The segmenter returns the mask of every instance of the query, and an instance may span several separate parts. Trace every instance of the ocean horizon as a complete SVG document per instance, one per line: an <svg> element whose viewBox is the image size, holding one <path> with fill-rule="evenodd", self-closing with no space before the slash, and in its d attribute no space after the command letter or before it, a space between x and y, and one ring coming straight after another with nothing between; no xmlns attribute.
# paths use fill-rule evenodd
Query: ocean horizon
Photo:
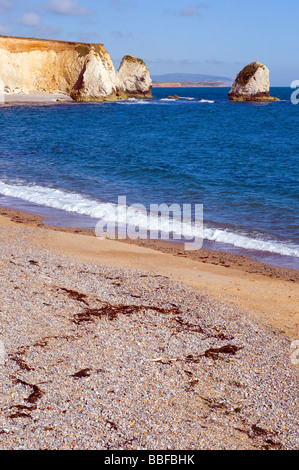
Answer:
<svg viewBox="0 0 299 470"><path fill-rule="evenodd" d="M290 100L292 90L288 88L272 88L270 93L282 101L270 103L229 103L227 94L230 88L153 88L153 100L133 99L110 103L59 103L51 105L21 105L2 107L0 111L0 122L2 142L0 153L0 205L42 215L47 224L93 229L100 218L105 216L107 207L125 196L128 205L140 204L148 208L153 204L203 205L203 235L205 248L239 254L270 264L299 270L298 181L298 150L296 130L299 122L298 109ZM147 229L146 222L139 218L140 229ZM169 97L175 95L181 97L175 100Z"/></svg>

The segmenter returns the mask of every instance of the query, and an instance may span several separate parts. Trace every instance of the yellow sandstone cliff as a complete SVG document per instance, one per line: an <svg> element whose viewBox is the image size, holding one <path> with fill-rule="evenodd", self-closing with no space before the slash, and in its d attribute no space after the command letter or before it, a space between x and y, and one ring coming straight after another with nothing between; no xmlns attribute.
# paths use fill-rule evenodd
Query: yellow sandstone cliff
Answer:
<svg viewBox="0 0 299 470"><path fill-rule="evenodd" d="M128 60L123 60L118 72L116 73L111 59L103 44L91 44L50 40L8 37L0 36L0 80L6 93L19 93L44 92L56 94L66 94L77 101L101 101L123 99L133 96L151 98L152 83L148 68L140 59L130 56L130 67L125 66ZM126 86L130 82L130 87Z"/></svg>

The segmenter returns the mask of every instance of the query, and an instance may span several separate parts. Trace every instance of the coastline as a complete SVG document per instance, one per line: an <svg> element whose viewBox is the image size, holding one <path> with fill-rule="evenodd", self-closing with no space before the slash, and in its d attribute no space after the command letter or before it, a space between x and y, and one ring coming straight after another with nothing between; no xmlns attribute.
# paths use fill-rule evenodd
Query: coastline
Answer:
<svg viewBox="0 0 299 470"><path fill-rule="evenodd" d="M131 243L95 238L90 231L44 226L42 218L27 213L1 208L0 223L0 280L2 288L0 338L6 356L0 358L0 378L2 389L0 400L0 418L1 450L185 450L294 450L298 448L299 437L297 428L298 368L292 345L298 331L298 280L286 280L281 271L281 278L272 278L270 273L245 272L235 266L226 267L214 252L208 260L194 260L169 251L169 246L151 248Z"/></svg>
<svg viewBox="0 0 299 470"><path fill-rule="evenodd" d="M5 225L34 228L31 242L38 246L43 246L53 251L69 255L83 262L100 262L110 266L135 268L165 276L194 288L201 290L218 300L237 307L245 311L255 319L285 334L294 340L298 338L299 330L299 292L298 288L299 280L299 272L291 269L267 265L247 257L230 253L203 249L195 251L184 251L179 243L165 242L158 240L101 240L97 239L93 230L89 229L45 225L43 217L33 214L0 206L0 226Z"/></svg>
<svg viewBox="0 0 299 470"><path fill-rule="evenodd" d="M153 82L153 88L229 88L229 85L223 82Z"/></svg>

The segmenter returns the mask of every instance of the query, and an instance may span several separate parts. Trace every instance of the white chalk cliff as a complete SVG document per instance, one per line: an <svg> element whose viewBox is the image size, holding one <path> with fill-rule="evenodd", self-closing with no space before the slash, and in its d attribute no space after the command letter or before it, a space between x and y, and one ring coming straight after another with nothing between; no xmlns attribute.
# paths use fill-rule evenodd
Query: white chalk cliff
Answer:
<svg viewBox="0 0 299 470"><path fill-rule="evenodd" d="M130 56L126 55L123 59L118 70L117 75L118 80L123 93L131 95L137 97L149 96L149 91L152 86L152 81L148 72L148 69L145 63L140 59Z"/></svg>
<svg viewBox="0 0 299 470"><path fill-rule="evenodd" d="M279 101L278 99L270 96L270 90L269 69L264 65L258 62L252 62L252 63L243 68L241 72L237 76L235 81L229 94L229 101Z"/></svg>
<svg viewBox="0 0 299 470"><path fill-rule="evenodd" d="M0 81L6 93L21 93L44 92L56 94L65 94L77 101L109 101L134 97L151 98L152 82L148 68L142 60L131 56L125 56L116 74L111 58L102 44L90 44L60 41L8 37L0 36Z"/></svg>

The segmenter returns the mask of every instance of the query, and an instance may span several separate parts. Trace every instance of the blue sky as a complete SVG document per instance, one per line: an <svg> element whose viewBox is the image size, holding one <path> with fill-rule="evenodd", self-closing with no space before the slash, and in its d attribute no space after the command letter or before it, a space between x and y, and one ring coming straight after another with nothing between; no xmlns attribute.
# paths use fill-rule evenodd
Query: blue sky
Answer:
<svg viewBox="0 0 299 470"><path fill-rule="evenodd" d="M33 37L73 41L104 43L117 68L122 57L126 54L134 55L145 60L150 69L152 75L175 72L212 74L234 78L241 68L254 60L258 60L270 68L271 86L289 86L293 80L299 80L298 39L298 19L299 7L298 0L252 0L248 1L236 0L208 0L204 2L193 0L48 0L0 0L0 34L5 35Z"/></svg>

